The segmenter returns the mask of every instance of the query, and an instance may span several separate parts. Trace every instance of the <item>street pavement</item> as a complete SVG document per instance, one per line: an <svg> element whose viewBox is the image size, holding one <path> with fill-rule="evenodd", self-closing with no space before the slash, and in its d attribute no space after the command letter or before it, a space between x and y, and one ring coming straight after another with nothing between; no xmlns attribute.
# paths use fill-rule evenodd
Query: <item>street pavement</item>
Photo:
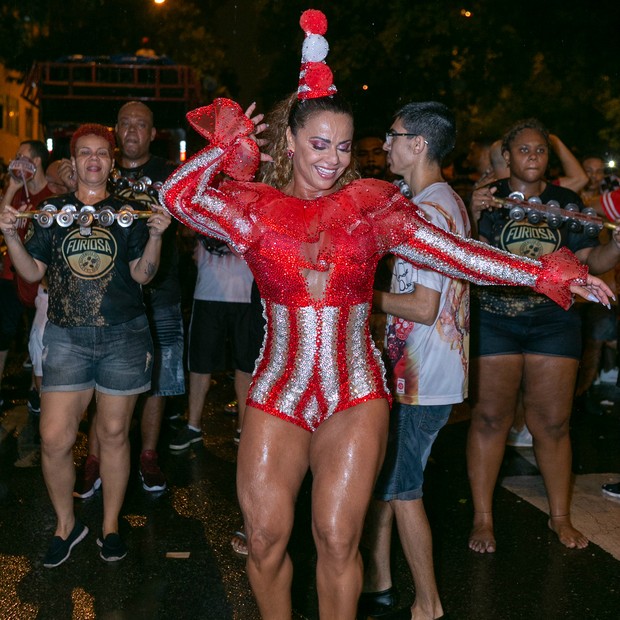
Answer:
<svg viewBox="0 0 620 620"><path fill-rule="evenodd" d="M226 374L218 375L210 393L203 418L204 442L176 454L166 448L175 428L171 422L164 425L159 449L161 466L168 478L168 490L154 495L143 490L137 474L138 440L137 424L132 429L133 467L121 521L121 531L130 551L123 561L110 565L102 561L95 541L101 526L101 494L75 502L76 515L91 529L87 537L75 550L68 561L56 569L44 569L42 559L56 524L39 466L17 468L19 435L26 416L25 401L30 373L13 358L4 386L8 404L0 425L0 619L103 619L110 620L175 619L252 620L259 617L247 580L243 561L233 554L230 544L232 532L242 525L235 494L236 447L233 441L236 419L224 411L224 405L233 398L232 379ZM620 617L620 555L612 555L620 545L620 502L602 498L599 480L620 478L620 396L613 386L598 386L587 405L574 413L572 433L575 449L576 488L581 488L575 517L599 528L589 534L599 542L582 551L564 549L546 526L545 502L537 506L541 483L530 449L508 449L502 472L508 487L498 487L496 494L497 553L482 556L469 551L466 545L472 511L465 466L464 448L468 422L467 406L458 408L436 442L427 470L425 500L434 535L436 571L444 606L451 619L490 620L616 619ZM309 522L310 477L300 493L290 549L295 568L293 591L295 618L318 619L314 576L315 556ZM410 604L415 598L411 578L395 534L393 548L394 579L403 604ZM86 456L86 426L84 422L74 451L77 464ZM606 515L606 529L601 530L602 512Z"/></svg>

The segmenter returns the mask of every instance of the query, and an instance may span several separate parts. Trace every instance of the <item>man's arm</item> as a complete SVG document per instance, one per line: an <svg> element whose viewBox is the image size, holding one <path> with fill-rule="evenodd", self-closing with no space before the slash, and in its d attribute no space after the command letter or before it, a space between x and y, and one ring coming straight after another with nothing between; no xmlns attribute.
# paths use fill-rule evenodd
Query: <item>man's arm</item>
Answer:
<svg viewBox="0 0 620 620"><path fill-rule="evenodd" d="M579 260L587 265L591 274L596 275L602 274L614 268L620 260L620 229L616 229L610 241L592 248L586 248L579 250L575 253Z"/></svg>
<svg viewBox="0 0 620 620"><path fill-rule="evenodd" d="M384 312L403 319L430 326L435 322L439 310L440 296L440 292L433 289L417 284L415 290L411 293L388 293L375 290L373 297L374 306Z"/></svg>

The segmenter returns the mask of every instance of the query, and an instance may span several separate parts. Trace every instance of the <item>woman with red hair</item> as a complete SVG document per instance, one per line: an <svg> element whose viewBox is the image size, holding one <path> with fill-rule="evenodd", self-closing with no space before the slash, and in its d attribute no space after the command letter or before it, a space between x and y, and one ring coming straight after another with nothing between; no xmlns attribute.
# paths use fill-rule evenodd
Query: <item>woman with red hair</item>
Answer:
<svg viewBox="0 0 620 620"><path fill-rule="evenodd" d="M77 184L76 191L47 199L54 221L50 226L34 224L32 237L23 245L17 233L18 212L8 206L0 216L0 226L16 271L27 281L38 281L47 276L49 297L48 321L43 338L44 350L40 426L43 474L57 519L55 534L43 562L44 567L56 567L68 559L74 546L86 537L88 528L75 519L72 494L75 478L72 450L82 415L94 394L97 401L97 433L101 446L101 473L104 509L102 531L97 541L103 561L121 560L128 552L118 532L118 519L129 476L129 424L138 395L150 388L152 344L140 288L153 278L157 270L163 233L172 220L163 210L157 210L147 220L139 219L126 226L113 214L126 204L108 193L107 182L114 160L115 141L112 131L102 125L88 124L77 129L71 140L71 160Z"/></svg>

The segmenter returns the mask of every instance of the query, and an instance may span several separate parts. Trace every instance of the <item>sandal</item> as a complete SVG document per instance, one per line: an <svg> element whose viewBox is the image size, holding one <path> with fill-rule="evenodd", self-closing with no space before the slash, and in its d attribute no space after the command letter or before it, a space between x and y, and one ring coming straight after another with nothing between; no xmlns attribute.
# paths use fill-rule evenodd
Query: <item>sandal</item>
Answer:
<svg viewBox="0 0 620 620"><path fill-rule="evenodd" d="M241 558L246 559L248 556L247 541L247 537L243 531L235 531L231 540L231 545L234 553Z"/></svg>

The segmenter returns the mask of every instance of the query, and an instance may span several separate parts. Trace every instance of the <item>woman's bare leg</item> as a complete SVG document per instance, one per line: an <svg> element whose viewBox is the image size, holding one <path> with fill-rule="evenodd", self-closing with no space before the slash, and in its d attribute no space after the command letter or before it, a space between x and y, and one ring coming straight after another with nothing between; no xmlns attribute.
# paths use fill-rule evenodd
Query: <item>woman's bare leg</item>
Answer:
<svg viewBox="0 0 620 620"><path fill-rule="evenodd" d="M317 549L317 582L320 616L322 620L352 620L356 617L357 603L362 589L363 567L358 547L372 491L384 457L388 430L388 408L386 400L373 400L335 414L323 423L312 437L310 452L310 464L313 475L312 508L313 533Z"/></svg>
<svg viewBox="0 0 620 620"><path fill-rule="evenodd" d="M75 521L72 495L75 482L75 469L72 448L75 443L81 418L93 394L93 389L74 392L43 392L41 398L41 412L40 425L42 469L49 495L57 517L56 536L66 539L73 529Z"/></svg>
<svg viewBox="0 0 620 620"><path fill-rule="evenodd" d="M534 440L533 446L536 457L546 488L550 510L549 526L558 536L563 545L569 548L585 548L588 544L587 538L572 526L570 515L570 504L572 480L572 452L569 433L569 424L574 390L579 362L573 359L553 356L525 355L524 398L526 421Z"/></svg>
<svg viewBox="0 0 620 620"><path fill-rule="evenodd" d="M98 392L97 397L96 433L100 448L100 474L102 482L103 500L103 524L102 528L104 537L111 533L118 532L118 518L124 500L130 469L130 448L128 436L132 415L138 396L118 396Z"/></svg>
<svg viewBox="0 0 620 620"><path fill-rule="evenodd" d="M472 376L471 387L472 417L467 440L467 465L474 510L474 518L469 540L469 548L480 553L492 553L497 549L494 534L492 508L494 491L505 450L506 439L513 423L515 410L522 377L523 359L522 355L503 355L501 356L483 356L472 360Z"/></svg>
<svg viewBox="0 0 620 620"><path fill-rule="evenodd" d="M245 411L243 432L239 447L237 466L237 492L244 519L248 548L247 574L262 617L271 620L290 620L292 612L291 598L292 564L287 552L287 547L293 524L295 503L299 489L308 470L311 433L291 423L248 406Z"/></svg>

